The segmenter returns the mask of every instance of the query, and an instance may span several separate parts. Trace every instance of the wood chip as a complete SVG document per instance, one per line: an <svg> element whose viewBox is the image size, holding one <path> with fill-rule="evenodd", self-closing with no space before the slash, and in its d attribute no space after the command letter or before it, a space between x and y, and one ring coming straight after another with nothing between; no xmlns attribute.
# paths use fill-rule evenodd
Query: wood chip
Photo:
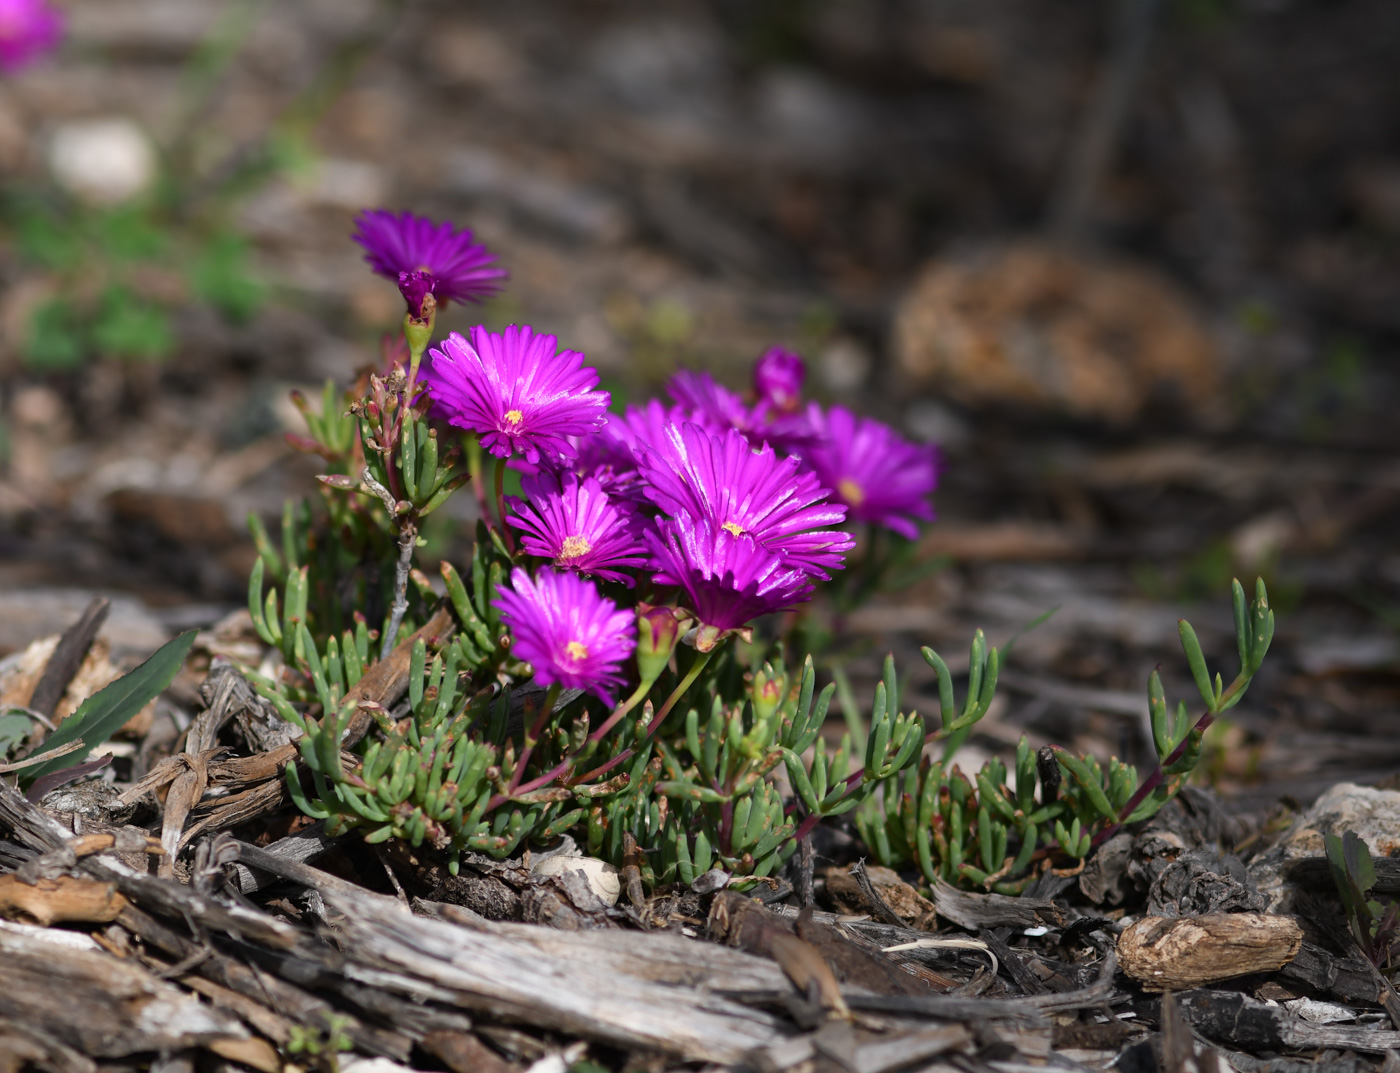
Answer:
<svg viewBox="0 0 1400 1073"><path fill-rule="evenodd" d="M1122 970L1150 991L1185 990L1246 974L1280 969L1298 953L1302 940L1302 930L1291 917L1256 913L1223 913L1181 918L1145 917L1123 931L1116 946Z"/></svg>

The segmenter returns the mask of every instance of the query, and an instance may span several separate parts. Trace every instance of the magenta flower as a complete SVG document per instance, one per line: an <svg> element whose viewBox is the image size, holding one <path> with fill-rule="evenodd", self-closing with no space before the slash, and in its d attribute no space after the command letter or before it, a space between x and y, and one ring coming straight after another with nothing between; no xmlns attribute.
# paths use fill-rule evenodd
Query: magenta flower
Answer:
<svg viewBox="0 0 1400 1073"><path fill-rule="evenodd" d="M612 500L593 477L581 479L573 472L554 473L545 471L521 479L526 501L511 496L508 500L515 514L507 520L511 526L524 532L522 546L527 553L551 559L555 567L594 575L632 587L636 582L620 570L648 566L651 562L642 538L643 521L632 505Z"/></svg>
<svg viewBox="0 0 1400 1073"><path fill-rule="evenodd" d="M430 290L439 305L449 302L476 302L497 292L507 273L503 268L493 266L494 256L484 245L474 242L471 230L456 230L450 221L437 225L430 219L405 212L396 214L386 210L363 210L356 219L357 230L352 238L366 250L365 259L376 273L397 282L415 317L421 317L422 295Z"/></svg>
<svg viewBox="0 0 1400 1073"><path fill-rule="evenodd" d="M479 326L472 329L470 342L459 333L451 333L440 349L431 349L422 376L433 403L432 416L479 435L483 447L501 459L519 451L534 465L544 456L573 458L576 450L570 437L592 434L606 424L609 393L592 390L598 382L596 370L583 365L584 355L570 350L557 350L556 336L536 334L532 328L512 326L499 335Z"/></svg>
<svg viewBox="0 0 1400 1073"><path fill-rule="evenodd" d="M745 535L739 535L683 512L658 518L655 530L646 533L657 567L654 579L658 584L679 586L684 592L702 627L696 641L697 648L708 651L724 632L741 628L764 614L788 609L810 598L814 586L806 574Z"/></svg>
<svg viewBox="0 0 1400 1073"><path fill-rule="evenodd" d="M19 69L57 45L62 35L63 19L62 13L43 0L0 0L0 71L10 72Z"/></svg>
<svg viewBox="0 0 1400 1073"><path fill-rule="evenodd" d="M768 444L756 449L735 429L713 436L698 425L687 423L681 426L670 425L660 445L642 448L641 471L648 497L665 513L685 512L733 535L752 537L760 546L780 556L786 564L825 579L829 569L840 569L854 542L847 532L826 528L845 521L846 508L828 501L830 494L814 474L802 470L796 458L779 458Z"/></svg>
<svg viewBox="0 0 1400 1073"><path fill-rule="evenodd" d="M667 384L667 391L689 420L717 433L733 427L746 432L752 427L753 418L749 408L739 395L715 381L708 373L683 370L674 374Z"/></svg>
<svg viewBox="0 0 1400 1073"><path fill-rule="evenodd" d="M589 690L610 706L614 688L626 683L619 668L635 649L635 614L629 610L618 610L615 604L599 594L594 584L573 574L541 569L533 583L525 569L515 568L511 575L511 588L497 587L497 603L513 637L512 653L532 666L537 683Z"/></svg>
<svg viewBox="0 0 1400 1073"><path fill-rule="evenodd" d="M938 453L933 446L910 443L884 423L860 417L837 405L826 411L813 402L808 409L808 416L819 437L815 445L805 451L803 460L824 486L833 490L837 499L849 508L849 518L886 527L912 540L918 536L918 521L933 521L934 513L929 499L938 482Z"/></svg>
<svg viewBox="0 0 1400 1073"><path fill-rule="evenodd" d="M772 347L759 358L754 370L754 386L760 405L766 409L780 413L791 413L799 408L805 372L805 366L801 357L797 354L779 347Z"/></svg>

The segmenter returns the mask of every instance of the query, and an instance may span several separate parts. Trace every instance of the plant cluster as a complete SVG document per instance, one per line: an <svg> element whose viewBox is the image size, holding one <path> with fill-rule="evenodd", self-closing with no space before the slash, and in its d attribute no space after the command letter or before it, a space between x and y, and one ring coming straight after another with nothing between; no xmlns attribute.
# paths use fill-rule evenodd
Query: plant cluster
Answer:
<svg viewBox="0 0 1400 1073"><path fill-rule="evenodd" d="M1325 850L1332 876L1345 912L1352 935L1360 952L1383 972L1393 972L1396 960L1400 955L1400 905L1392 901L1385 904L1367 897L1378 881L1367 844L1353 831L1346 831L1340 837L1328 834L1324 838Z"/></svg>
<svg viewBox="0 0 1400 1073"><path fill-rule="evenodd" d="M301 762L285 772L295 804L336 833L357 827L372 841L395 837L438 847L454 868L463 850L505 856L568 832L589 852L621 862L624 844L639 846L648 882L690 881L715 866L744 877L773 874L819 821L849 813L874 855L888 864L915 863L926 877L1016 892L1044 866L1075 863L1116 825L1148 817L1178 790L1198 759L1204 728L1242 697L1272 638L1272 617L1261 581L1252 602L1234 585L1241 670L1230 686L1210 677L1194 631L1183 621L1180 637L1208 711L1193 723L1184 704L1170 713L1156 672L1148 687L1158 764L1143 782L1131 765L1021 744L1012 770L994 759L971 779L955 764L955 751L994 698L1001 655L977 634L962 705L944 660L924 649L940 690L936 725L902 707L894 661L887 660L868 715L832 749L823 729L837 683L818 689L807 601L844 569L838 609L849 610L930 519L939 463L935 450L842 408L802 401L803 361L778 347L759 358L748 398L695 371L675 374L668 395L615 413L583 356L529 327L455 334L432 346L437 306L490 293L503 275L470 233L405 214L364 213L356 236L373 270L396 281L407 304L402 342L345 397L328 386L319 412L300 399L310 434L293 442L327 461L320 506L288 506L279 553L256 522L259 555L248 598L258 632L284 659L278 674L254 684L300 732ZM481 514L470 561L432 581L412 564L423 519L470 482ZM390 712L358 699L354 683L444 605L453 611L452 636L414 642L407 700ZM352 748L346 734L363 711L372 731Z"/></svg>

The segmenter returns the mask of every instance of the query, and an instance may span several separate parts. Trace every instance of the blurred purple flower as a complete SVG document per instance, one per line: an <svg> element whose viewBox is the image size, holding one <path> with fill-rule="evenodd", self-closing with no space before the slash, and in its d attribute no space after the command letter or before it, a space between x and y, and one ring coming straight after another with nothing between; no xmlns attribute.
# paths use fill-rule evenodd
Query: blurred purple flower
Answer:
<svg viewBox="0 0 1400 1073"><path fill-rule="evenodd" d="M64 21L62 13L43 0L0 0L0 71L16 71L57 45L62 35Z"/></svg>
<svg viewBox="0 0 1400 1073"><path fill-rule="evenodd" d="M780 556L786 564L826 579L828 569L839 569L854 542L847 532L825 528L845 521L845 507L827 501L831 493L794 458L779 458L770 445L755 449L737 429L715 436L694 423L668 426L661 444L643 448L640 466L648 497L665 513L685 512L735 536L750 536L764 548Z"/></svg>
<svg viewBox="0 0 1400 1073"><path fill-rule="evenodd" d="M497 604L514 640L512 654L532 666L537 683L589 690L610 706L614 688L626 682L619 668L635 649L635 612L618 609L612 601L602 597L594 584L573 574L541 569L533 582L525 570L517 567L511 574L511 588L497 588Z"/></svg>
<svg viewBox="0 0 1400 1073"><path fill-rule="evenodd" d="M631 504L611 500L595 478L582 478L571 472L553 473L546 470L521 479L526 499L507 498L515 514L507 523L524 532L522 546L527 553L551 559L556 567L594 575L632 587L636 582L621 569L647 567L651 561L642 537L643 521Z"/></svg>
<svg viewBox="0 0 1400 1073"><path fill-rule="evenodd" d="M449 220L439 225L430 219L405 212L397 214L383 209L362 211L356 219L357 230L352 238L366 250L365 259L375 272L398 283L415 316L421 313L421 293L416 305L403 276L424 273L425 277L411 283L415 290L426 284L439 305L449 302L476 302L497 292L507 270L491 265L495 258L485 245L474 242L471 230L456 230Z"/></svg>
<svg viewBox="0 0 1400 1073"><path fill-rule="evenodd" d="M824 485L833 490L836 498L850 509L849 518L886 527L912 540L918 536L918 521L933 521L934 513L929 499L938 482L938 450L930 445L910 443L884 423L860 417L837 405L825 411L814 402L808 409L808 416L819 437L815 445L803 452L803 461Z"/></svg>
<svg viewBox="0 0 1400 1073"><path fill-rule="evenodd" d="M795 353L780 347L772 347L759 358L754 370L754 387L761 407L780 413L791 413L799 408L806 367L801 357Z"/></svg>
<svg viewBox="0 0 1400 1073"><path fill-rule="evenodd" d="M583 365L584 355L570 350L557 350L557 337L537 334L529 326L511 326L499 335L479 326L472 329L470 342L459 333L451 333L440 348L431 349L422 376L433 402L432 416L479 435L483 447L500 459L519 451L534 465L544 456L573 458L576 450L570 437L591 435L606 423L609 393L592 390L598 382L596 370Z"/></svg>
<svg viewBox="0 0 1400 1073"><path fill-rule="evenodd" d="M789 609L810 597L814 587L808 576L746 535L739 535L682 511L657 518L656 529L646 533L657 567L654 579L658 584L682 587L701 625L709 628L708 647L712 647L718 633L741 628L764 614Z"/></svg>
<svg viewBox="0 0 1400 1073"><path fill-rule="evenodd" d="M717 433L730 428L748 431L752 425L752 414L742 397L717 382L707 373L688 370L683 370L674 374L667 384L667 391L689 420Z"/></svg>

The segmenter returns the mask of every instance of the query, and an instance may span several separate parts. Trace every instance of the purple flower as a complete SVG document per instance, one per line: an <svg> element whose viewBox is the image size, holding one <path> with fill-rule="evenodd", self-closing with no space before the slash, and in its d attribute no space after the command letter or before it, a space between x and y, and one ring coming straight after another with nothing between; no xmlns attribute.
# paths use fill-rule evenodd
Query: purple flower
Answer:
<svg viewBox="0 0 1400 1073"><path fill-rule="evenodd" d="M366 250L365 259L375 272L398 283L416 318L421 316L421 293L416 306L402 276L423 273L425 277L413 283L415 290L425 283L439 305L449 302L474 302L498 292L499 282L508 275L504 269L491 266L495 256L483 245L474 242L471 230L456 230L450 222L435 224L432 220L405 212L397 214L382 209L362 211L356 219L357 230L352 237Z"/></svg>
<svg viewBox="0 0 1400 1073"><path fill-rule="evenodd" d="M752 413L739 395L715 381L708 373L684 370L673 375L667 384L667 392L690 420L707 428L713 432L722 432L730 427L746 432L752 425Z"/></svg>
<svg viewBox="0 0 1400 1073"><path fill-rule="evenodd" d="M642 448L641 471L648 497L665 513L685 512L735 536L748 536L792 566L825 579L828 569L839 569L854 542L847 532L825 528L843 523L846 513L842 506L827 501L830 495L814 474L802 470L796 458L779 458L768 444L756 449L735 429L713 436L696 424L670 425L660 445Z"/></svg>
<svg viewBox="0 0 1400 1073"><path fill-rule="evenodd" d="M555 336L536 334L532 328L512 326L499 335L479 326L471 329L471 342L458 333L451 333L440 349L431 349L422 376L433 402L432 416L480 435L482 446L501 459L519 451L533 465L543 456L572 458L576 450L569 437L592 434L606 423L609 393L592 390L598 382L596 370L583 365L584 355L570 350L558 350Z"/></svg>
<svg viewBox="0 0 1400 1073"><path fill-rule="evenodd" d="M401 271L398 276L399 289L406 302L410 315L417 320L425 319L423 309L424 300L433 290L434 278L429 271Z"/></svg>
<svg viewBox="0 0 1400 1073"><path fill-rule="evenodd" d="M928 498L938 484L938 454L933 446L910 443L884 423L860 417L837 405L826 411L813 402L808 409L808 416L820 439L804 453L803 460L825 486L834 490L836 498L848 506L850 518L886 527L912 540L918 536L917 521L933 521L934 513Z"/></svg>
<svg viewBox="0 0 1400 1073"><path fill-rule="evenodd" d="M683 512L658 518L656 528L646 534L658 567L654 577L656 583L681 587L703 628L697 648L713 647L720 633L741 628L761 615L790 608L809 598L814 586L808 576L746 535L739 535Z"/></svg>
<svg viewBox="0 0 1400 1073"><path fill-rule="evenodd" d="M612 704L612 688L626 683L619 669L635 648L635 614L629 610L618 610L615 604L599 594L594 584L573 574L541 569L533 583L525 569L515 568L511 575L511 588L497 587L497 603L514 639L512 653L532 666L537 683L590 690L607 704Z"/></svg>
<svg viewBox="0 0 1400 1073"><path fill-rule="evenodd" d="M0 0L0 71L16 71L59 43L63 28L63 15L44 0Z"/></svg>
<svg viewBox="0 0 1400 1073"><path fill-rule="evenodd" d="M594 477L581 479L573 472L554 473L544 471L521 479L527 502L511 496L508 501L516 515L507 519L509 524L525 533L521 543L527 553L552 559L555 566L634 586L634 579L619 570L649 566L650 559L642 539L643 521L632 505L611 500Z"/></svg>
<svg viewBox="0 0 1400 1073"><path fill-rule="evenodd" d="M772 347L759 358L754 370L754 387L761 406L783 414L794 411L799 407L805 372L805 366L801 357L795 353L779 347Z"/></svg>

